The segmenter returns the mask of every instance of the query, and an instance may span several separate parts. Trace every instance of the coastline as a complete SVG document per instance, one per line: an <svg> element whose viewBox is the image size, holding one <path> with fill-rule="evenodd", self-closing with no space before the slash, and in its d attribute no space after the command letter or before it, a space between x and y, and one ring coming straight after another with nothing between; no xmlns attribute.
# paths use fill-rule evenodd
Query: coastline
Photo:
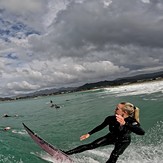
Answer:
<svg viewBox="0 0 163 163"><path fill-rule="evenodd" d="M125 82L121 84L115 84L102 86L89 88L90 89L86 89L86 87L83 89L78 89L80 90L75 89L71 91L61 91L55 92L51 94L46 94L30 96L28 94L23 96L11 97L0 98L0 102L7 101L19 100L24 99L31 99L29 98L37 99L38 97L51 96L63 94L78 92L93 91L101 89L105 89L108 90L112 88L117 88L127 86L132 86L146 84L150 83L150 84L154 83L153 84L157 82L158 84L159 80L161 82L163 82L163 78L159 77L160 78L151 79L137 80L134 82Z"/></svg>

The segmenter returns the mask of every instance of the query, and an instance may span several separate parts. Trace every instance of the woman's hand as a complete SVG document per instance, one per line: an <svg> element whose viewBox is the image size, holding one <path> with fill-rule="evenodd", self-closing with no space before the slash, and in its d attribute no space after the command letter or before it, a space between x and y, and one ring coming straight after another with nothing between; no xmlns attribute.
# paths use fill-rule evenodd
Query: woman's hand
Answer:
<svg viewBox="0 0 163 163"><path fill-rule="evenodd" d="M124 118L120 115L116 114L116 119L120 124L121 125L125 125L126 122L125 122Z"/></svg>
<svg viewBox="0 0 163 163"><path fill-rule="evenodd" d="M81 141L88 138L90 135L91 134L84 134L86 135L82 135L80 138Z"/></svg>

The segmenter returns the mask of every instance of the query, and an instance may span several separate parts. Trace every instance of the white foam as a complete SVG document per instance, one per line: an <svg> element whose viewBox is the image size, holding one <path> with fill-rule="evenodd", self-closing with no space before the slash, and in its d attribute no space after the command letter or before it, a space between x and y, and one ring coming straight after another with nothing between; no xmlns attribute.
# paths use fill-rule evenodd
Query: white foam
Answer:
<svg viewBox="0 0 163 163"><path fill-rule="evenodd" d="M95 150L91 150L87 151L93 154L101 157L108 158L108 150L107 152L103 150L100 151L100 150L93 149Z"/></svg>
<svg viewBox="0 0 163 163"><path fill-rule="evenodd" d="M3 163L22 163L24 162L20 159L21 160L16 160L15 156L14 156L10 154L6 157L5 155L1 154L0 155L0 162Z"/></svg>
<svg viewBox="0 0 163 163"><path fill-rule="evenodd" d="M14 130L16 129L12 130L12 133L23 135L26 135L27 134L25 130L20 130L22 131L18 130Z"/></svg>
<svg viewBox="0 0 163 163"><path fill-rule="evenodd" d="M132 95L149 94L159 92L163 92L163 81L151 81L153 82L137 83L128 85L124 85L115 87L104 88L104 89L106 93L117 94L116 96L125 96Z"/></svg>

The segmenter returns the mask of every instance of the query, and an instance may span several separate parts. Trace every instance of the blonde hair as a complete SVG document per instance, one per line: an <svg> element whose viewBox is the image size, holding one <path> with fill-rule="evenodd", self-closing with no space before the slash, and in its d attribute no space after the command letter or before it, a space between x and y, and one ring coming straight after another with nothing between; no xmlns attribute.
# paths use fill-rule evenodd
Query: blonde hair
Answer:
<svg viewBox="0 0 163 163"><path fill-rule="evenodd" d="M127 102L123 102L120 104L124 104L124 108L123 106L122 110L127 112L128 115L134 118L139 122L139 108L134 106L132 103Z"/></svg>

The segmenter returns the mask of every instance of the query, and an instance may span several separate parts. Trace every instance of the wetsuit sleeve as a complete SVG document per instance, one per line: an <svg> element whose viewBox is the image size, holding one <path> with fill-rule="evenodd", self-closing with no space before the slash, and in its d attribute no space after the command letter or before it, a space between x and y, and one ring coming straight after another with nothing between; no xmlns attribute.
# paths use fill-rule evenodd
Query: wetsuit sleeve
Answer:
<svg viewBox="0 0 163 163"><path fill-rule="evenodd" d="M144 135L145 133L145 131L141 128L139 123L135 121L135 122L130 123L126 122L125 127L126 127L132 132L138 135Z"/></svg>
<svg viewBox="0 0 163 163"><path fill-rule="evenodd" d="M109 123L109 117L107 117L100 125L96 127L92 130L89 132L87 133L91 135L94 134L94 133L99 131L106 127Z"/></svg>

